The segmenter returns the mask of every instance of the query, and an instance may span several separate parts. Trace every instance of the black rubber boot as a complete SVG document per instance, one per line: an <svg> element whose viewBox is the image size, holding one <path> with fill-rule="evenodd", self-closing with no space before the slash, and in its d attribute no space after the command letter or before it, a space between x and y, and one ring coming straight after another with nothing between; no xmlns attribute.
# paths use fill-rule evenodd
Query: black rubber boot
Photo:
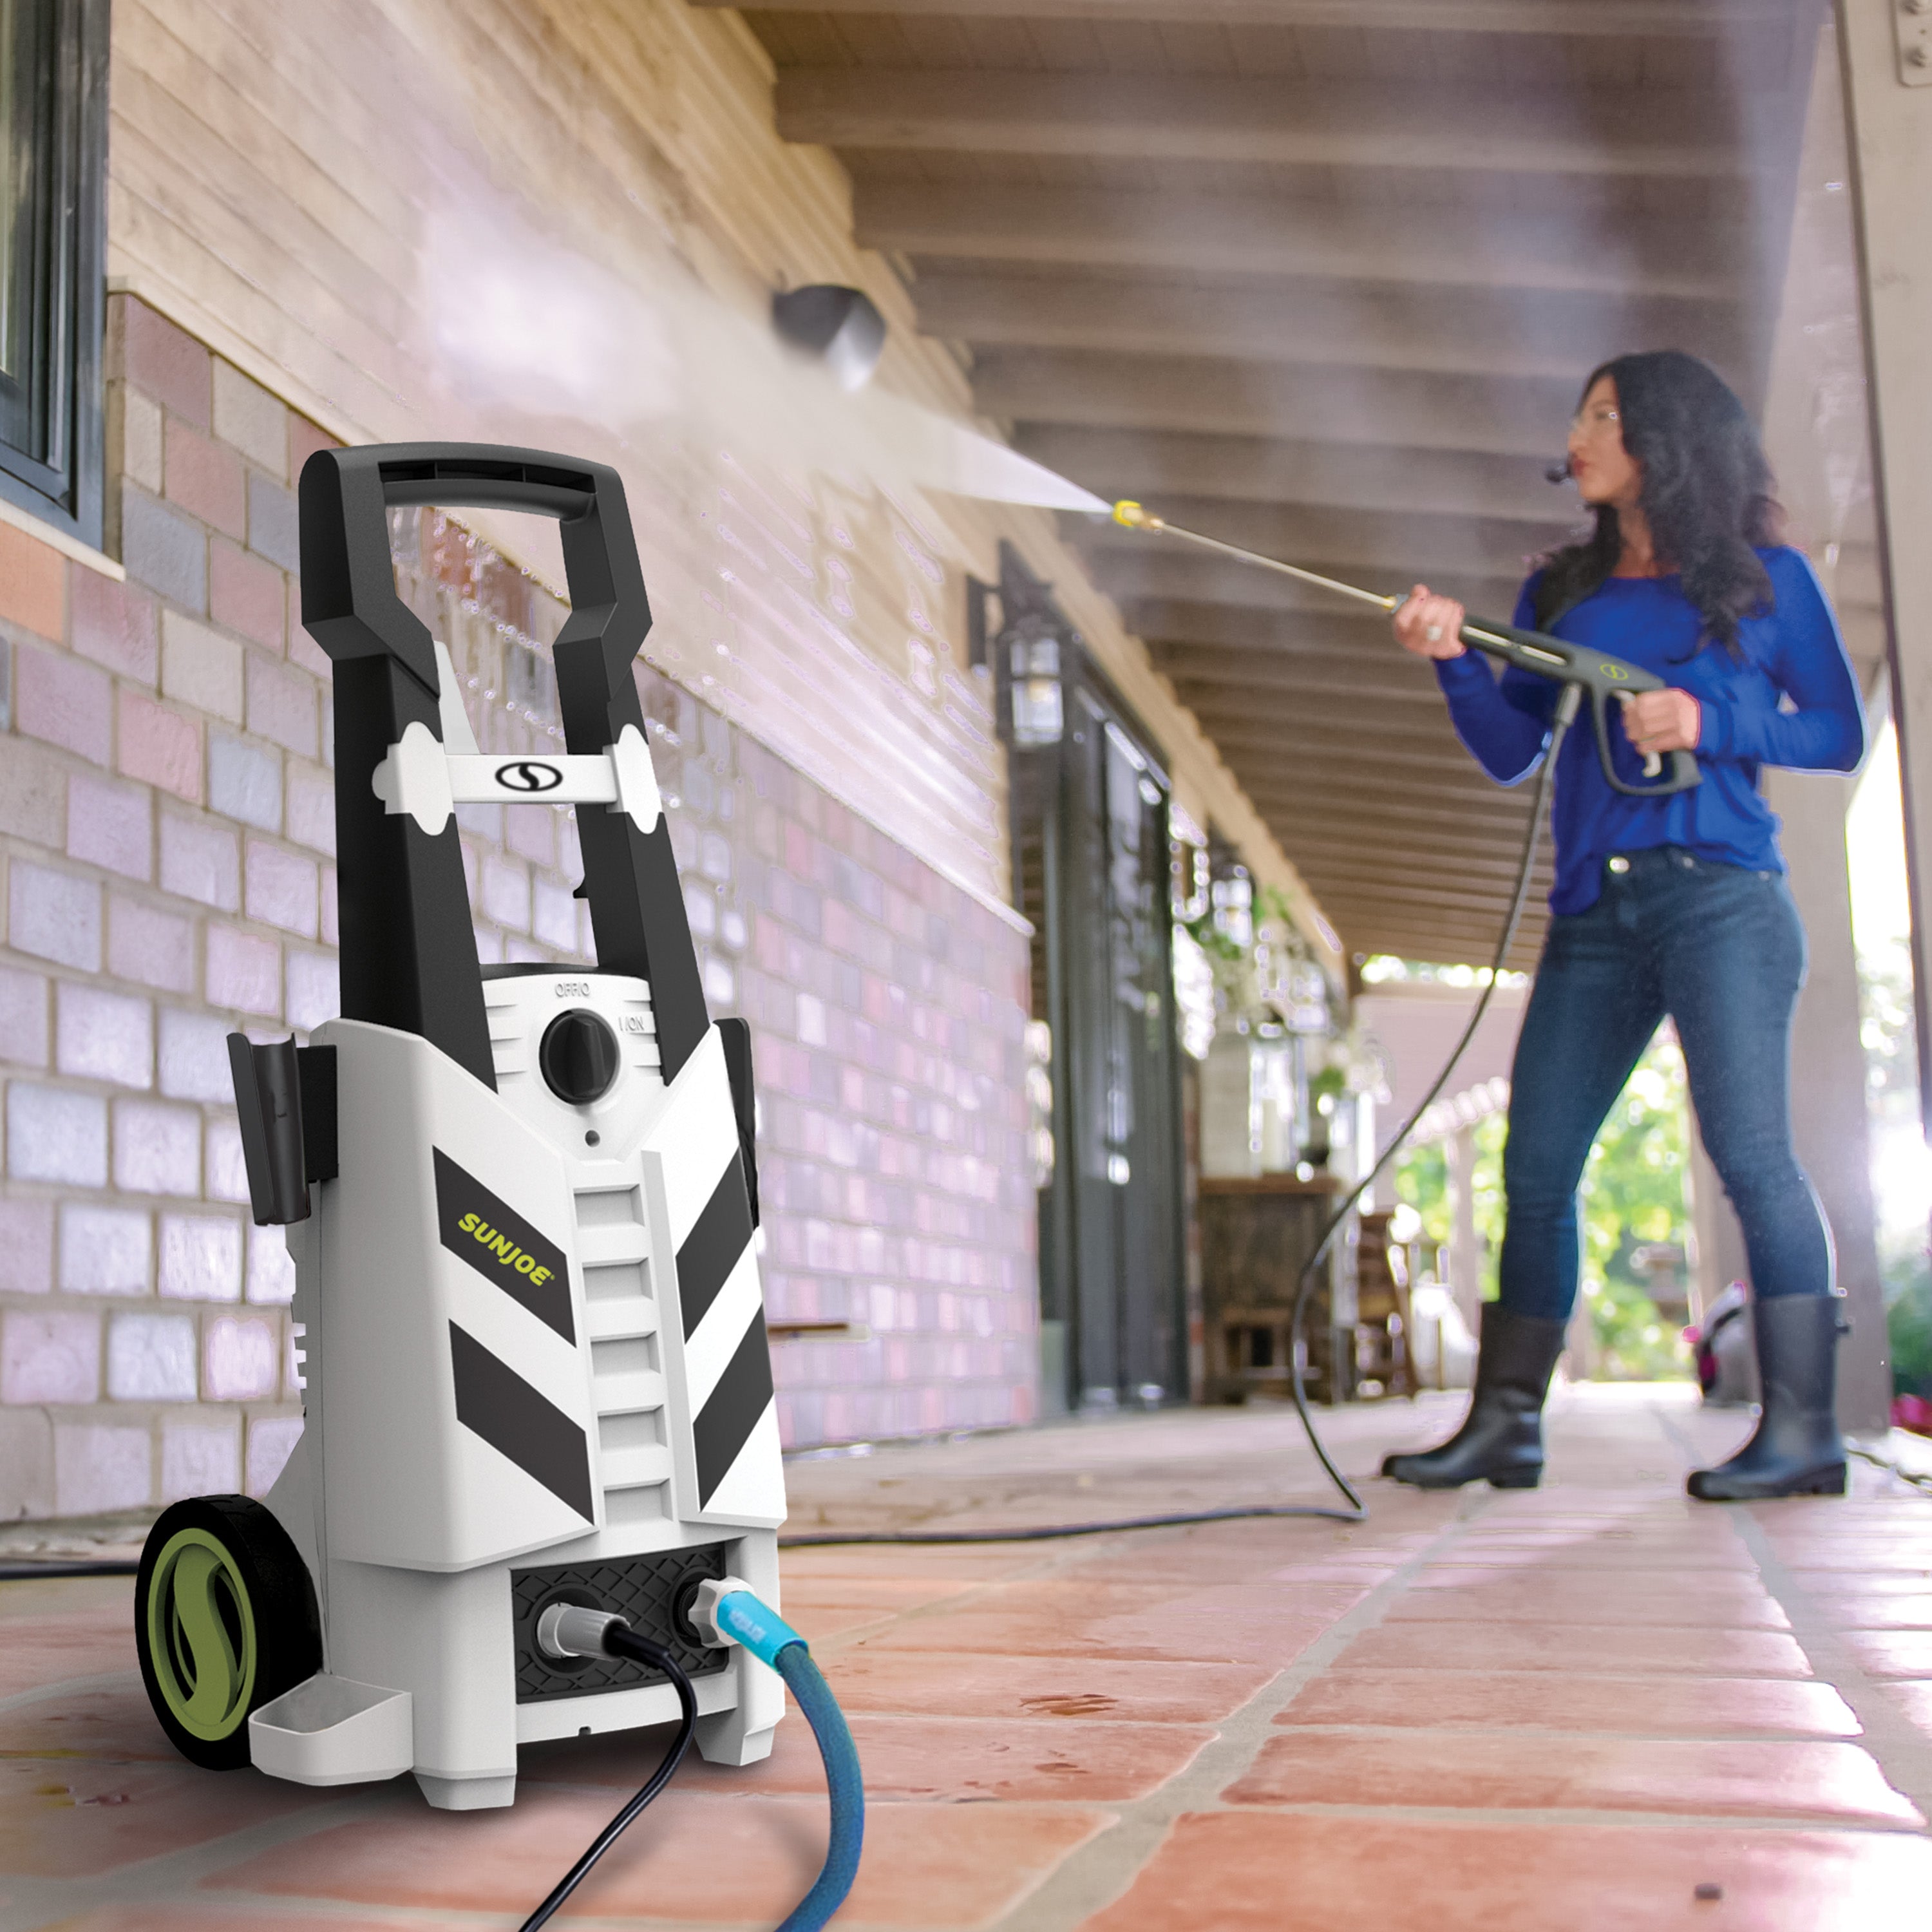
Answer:
<svg viewBox="0 0 1932 1932"><path fill-rule="evenodd" d="M1493 1300L1482 1306L1480 1350L1470 1408L1460 1429L1447 1443L1427 1453L1389 1455L1382 1465L1383 1475L1423 1488L1452 1488L1484 1478L1496 1488L1532 1488L1538 1484L1544 1462L1540 1418L1552 1373L1564 1347L1568 1324L1564 1322L1516 1315Z"/></svg>
<svg viewBox="0 0 1932 1932"><path fill-rule="evenodd" d="M1835 1352L1842 1297L1834 1294L1779 1296L1754 1301L1753 1316L1762 1392L1760 1416L1754 1434L1737 1454L1717 1467L1692 1473L1686 1486L1692 1497L1712 1502L1749 1501L1796 1496L1844 1494L1847 1463L1834 1409Z"/></svg>

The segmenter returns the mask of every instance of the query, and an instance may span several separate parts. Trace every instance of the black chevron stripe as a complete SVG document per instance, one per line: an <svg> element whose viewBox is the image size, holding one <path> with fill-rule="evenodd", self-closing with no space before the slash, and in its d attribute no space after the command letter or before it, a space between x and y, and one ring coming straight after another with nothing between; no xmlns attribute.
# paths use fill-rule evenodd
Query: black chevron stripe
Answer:
<svg viewBox="0 0 1932 1932"><path fill-rule="evenodd" d="M449 1325L456 1414L460 1421L588 1520L595 1520L587 1443L584 1433L569 1418L469 1334L452 1322Z"/></svg>
<svg viewBox="0 0 1932 1932"><path fill-rule="evenodd" d="M706 1206L676 1252L677 1286L685 1337L691 1337L752 1240L753 1231L740 1154L734 1151Z"/></svg>
<svg viewBox="0 0 1932 1932"><path fill-rule="evenodd" d="M707 1505L772 1398L773 1386L763 1309L757 1311L727 1367L695 1420L693 1430L700 1508Z"/></svg>

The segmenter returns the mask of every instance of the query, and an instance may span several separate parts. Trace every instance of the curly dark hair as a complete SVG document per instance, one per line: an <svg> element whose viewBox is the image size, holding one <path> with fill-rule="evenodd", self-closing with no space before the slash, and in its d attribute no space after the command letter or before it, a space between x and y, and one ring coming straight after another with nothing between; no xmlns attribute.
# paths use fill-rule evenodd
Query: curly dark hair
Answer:
<svg viewBox="0 0 1932 1932"><path fill-rule="evenodd" d="M1677 570L1685 596L1702 616L1706 634L1737 655L1738 620L1771 608L1772 586L1754 548L1779 542L1784 517L1756 430L1739 398L1708 364L1684 351L1667 350L1623 355L1599 366L1583 384L1582 395L1605 376L1614 383L1624 449L1642 467L1640 500L1660 562ZM1545 626L1593 592L1613 573L1622 550L1617 511L1612 506L1594 506L1595 529L1588 537L1549 554L1535 595L1538 624Z"/></svg>

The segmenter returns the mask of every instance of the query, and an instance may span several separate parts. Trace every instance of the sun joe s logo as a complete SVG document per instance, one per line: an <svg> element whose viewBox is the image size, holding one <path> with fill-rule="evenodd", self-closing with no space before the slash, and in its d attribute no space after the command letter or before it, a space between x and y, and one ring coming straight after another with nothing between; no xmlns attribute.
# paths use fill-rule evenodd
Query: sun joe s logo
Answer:
<svg viewBox="0 0 1932 1932"><path fill-rule="evenodd" d="M568 1340L574 1342L567 1258L560 1247L437 1148L433 1150L439 1233L443 1246L499 1287Z"/></svg>
<svg viewBox="0 0 1932 1932"><path fill-rule="evenodd" d="M538 794L556 789L563 784L563 774L556 766L537 760L518 760L500 765L494 774L496 784L507 789L530 794Z"/></svg>

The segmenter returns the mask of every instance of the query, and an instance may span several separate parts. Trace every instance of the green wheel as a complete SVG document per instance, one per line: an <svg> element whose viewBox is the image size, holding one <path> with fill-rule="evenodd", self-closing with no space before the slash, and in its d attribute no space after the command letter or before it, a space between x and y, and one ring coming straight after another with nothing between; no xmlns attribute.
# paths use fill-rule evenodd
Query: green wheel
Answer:
<svg viewBox="0 0 1932 1932"><path fill-rule="evenodd" d="M321 1646L314 1589L306 1564L276 1517L261 1504L241 1496L188 1498L165 1510L148 1534L137 1575L135 1604L136 1651L150 1702L169 1740L190 1762L212 1770L238 1768L249 1763L248 1714L321 1668Z"/></svg>

